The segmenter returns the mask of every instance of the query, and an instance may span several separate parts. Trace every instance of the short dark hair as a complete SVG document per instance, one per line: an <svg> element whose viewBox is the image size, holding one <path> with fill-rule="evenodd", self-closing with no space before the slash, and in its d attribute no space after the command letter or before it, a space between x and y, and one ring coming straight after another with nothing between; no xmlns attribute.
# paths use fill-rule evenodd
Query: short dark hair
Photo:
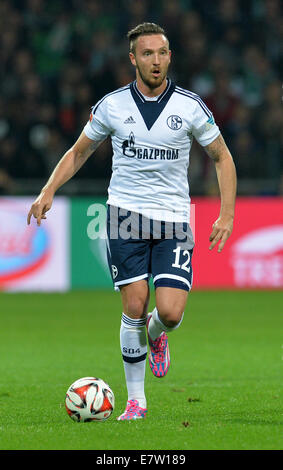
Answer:
<svg viewBox="0 0 283 470"><path fill-rule="evenodd" d="M144 35L161 34L165 36L168 41L168 39L164 29L160 26L154 23L146 22L143 23L138 25L127 33L127 37L129 41L130 52L134 53L135 51L136 41L138 37Z"/></svg>

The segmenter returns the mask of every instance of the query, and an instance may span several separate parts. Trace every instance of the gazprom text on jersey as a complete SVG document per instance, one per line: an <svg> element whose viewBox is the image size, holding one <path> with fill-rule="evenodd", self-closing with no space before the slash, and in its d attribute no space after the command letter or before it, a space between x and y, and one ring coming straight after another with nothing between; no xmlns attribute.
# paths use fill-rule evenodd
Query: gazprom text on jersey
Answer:
<svg viewBox="0 0 283 470"><path fill-rule="evenodd" d="M150 159L157 160L155 159L166 160L175 160L179 158L179 149L164 149L144 148L145 149L140 148L136 148L136 158L139 159Z"/></svg>

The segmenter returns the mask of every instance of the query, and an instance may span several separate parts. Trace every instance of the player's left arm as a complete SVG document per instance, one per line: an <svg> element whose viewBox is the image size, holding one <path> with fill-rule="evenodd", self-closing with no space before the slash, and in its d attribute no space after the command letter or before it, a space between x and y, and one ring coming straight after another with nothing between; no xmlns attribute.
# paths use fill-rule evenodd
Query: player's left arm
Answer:
<svg viewBox="0 0 283 470"><path fill-rule="evenodd" d="M208 240L211 242L209 249L213 249L219 241L218 252L222 251L227 240L232 233L235 208L236 191L237 181L236 171L233 159L231 154L221 134L211 143L204 147L205 151L214 162L220 191L221 203L220 213L218 219L214 222L212 231Z"/></svg>

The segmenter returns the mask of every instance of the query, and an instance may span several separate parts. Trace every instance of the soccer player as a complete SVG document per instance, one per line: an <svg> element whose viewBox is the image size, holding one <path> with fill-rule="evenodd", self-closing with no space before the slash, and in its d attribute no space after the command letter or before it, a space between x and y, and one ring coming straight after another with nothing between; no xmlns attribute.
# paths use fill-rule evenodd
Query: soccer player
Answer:
<svg viewBox="0 0 283 470"><path fill-rule="evenodd" d="M211 250L217 245L220 253L232 231L236 190L236 174L233 160L210 111L199 96L174 84L167 75L171 57L168 38L161 27L152 23L142 23L128 33L130 49L129 58L136 70L136 81L104 96L92 109L89 120L75 144L63 156L29 211L28 225L33 215L39 226L51 207L55 192L76 173L103 140L111 136L113 151L113 171L108 190L107 243L108 260L115 288L121 292L123 308L120 332L120 341L128 395L126 410L117 420L128 420L144 418L147 412L144 384L148 337L149 348L148 355L150 368L156 377L166 376L170 363L170 358L167 333L177 329L181 324L188 294L192 285L192 271L191 260L194 243L189 223L190 213L190 203L187 173L189 165L189 153L194 137L215 163L221 198L221 207L219 216L215 222L209 237ZM151 275L154 280L156 306L152 312L148 313L149 289L148 282Z"/></svg>

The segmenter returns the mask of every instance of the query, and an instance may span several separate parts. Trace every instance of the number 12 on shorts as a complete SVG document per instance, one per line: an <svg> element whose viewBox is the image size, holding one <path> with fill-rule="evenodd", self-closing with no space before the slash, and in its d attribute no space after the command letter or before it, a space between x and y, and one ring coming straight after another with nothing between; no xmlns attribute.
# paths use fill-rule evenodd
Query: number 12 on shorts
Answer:
<svg viewBox="0 0 283 470"><path fill-rule="evenodd" d="M187 250L182 250L183 251L182 256L183 257L182 260L183 260L185 256L186 258L184 262L182 265L180 263L181 251L181 247L178 247L172 251L175 253L175 261L172 265L172 267L177 268L183 269L189 273L191 269L188 265L190 262L190 252Z"/></svg>

